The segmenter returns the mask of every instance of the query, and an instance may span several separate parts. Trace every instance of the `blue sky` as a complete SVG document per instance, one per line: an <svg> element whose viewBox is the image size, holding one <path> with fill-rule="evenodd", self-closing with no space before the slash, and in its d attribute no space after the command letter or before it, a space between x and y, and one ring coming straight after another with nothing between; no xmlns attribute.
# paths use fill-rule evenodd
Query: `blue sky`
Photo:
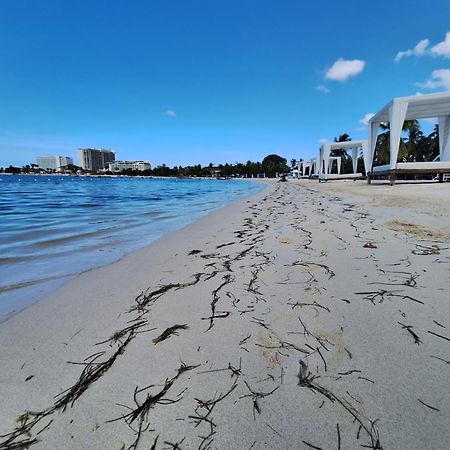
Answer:
<svg viewBox="0 0 450 450"><path fill-rule="evenodd" d="M150 0L144 1L86 0L0 0L0 166L19 165L34 162L36 156L58 154L76 157L78 147L114 148L117 159L148 159L154 164L180 165L259 160L273 152L289 159L315 157L321 139L331 139L347 131L354 139L367 137L367 128L361 121L367 114L376 112L393 97L450 90L450 30L450 1L438 0L428 5L416 0L367 2L355 1L196 0ZM433 125L424 122L425 132Z"/></svg>

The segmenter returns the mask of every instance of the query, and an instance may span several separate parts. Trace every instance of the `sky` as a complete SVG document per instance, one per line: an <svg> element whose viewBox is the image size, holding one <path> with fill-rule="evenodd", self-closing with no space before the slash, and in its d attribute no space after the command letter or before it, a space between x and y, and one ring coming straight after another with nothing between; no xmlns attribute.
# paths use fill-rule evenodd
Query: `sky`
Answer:
<svg viewBox="0 0 450 450"><path fill-rule="evenodd" d="M362 1L238 0L38 0L0 0L0 167L33 163L37 156L55 155L72 156L78 164L77 149L81 147L108 148L115 150L118 160L148 159L154 164L179 165L260 161L269 154L278 154L288 159L316 157L320 143L347 132L354 140L367 138L367 119L395 97L450 90L450 1L436 0L429 4L419 0L366 2ZM424 131L431 131L433 123L423 122Z"/></svg>

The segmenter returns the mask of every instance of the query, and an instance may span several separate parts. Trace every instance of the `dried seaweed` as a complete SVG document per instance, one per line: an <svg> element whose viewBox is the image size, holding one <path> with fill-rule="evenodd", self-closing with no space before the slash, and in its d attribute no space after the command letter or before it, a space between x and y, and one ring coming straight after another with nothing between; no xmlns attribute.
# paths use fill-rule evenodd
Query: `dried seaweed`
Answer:
<svg viewBox="0 0 450 450"><path fill-rule="evenodd" d="M280 387L279 385L269 392L263 393L265 392L254 391L247 382L248 381L244 381L245 384L250 392L250 394L247 394L240 397L240 398L244 398L251 397L253 401L253 416L255 421L256 419L255 411L256 412L261 415L261 409L259 404L259 400L268 396L274 393Z"/></svg>
<svg viewBox="0 0 450 450"><path fill-rule="evenodd" d="M147 320L140 320L121 330L117 331L109 338L107 340L96 343L96 345L101 345L106 343L110 343L111 346L116 343L119 342L131 332L137 332L138 329L148 324ZM151 331L155 329L154 327L153 329L149 330L145 330L147 331Z"/></svg>
<svg viewBox="0 0 450 450"><path fill-rule="evenodd" d="M219 293L221 289L232 282L235 278L230 274L225 274L223 278L223 282L215 289L212 292L213 299L211 302L211 316L202 319L211 321L210 322L208 329L205 331L209 331L214 325L214 319L228 317L230 313L228 312L224 312L216 313L216 305L220 298Z"/></svg>
<svg viewBox="0 0 450 450"><path fill-rule="evenodd" d="M138 389L136 386L134 393L134 400L136 407L126 414L116 419L113 419L108 422L112 422L123 419L130 425L135 421L138 421L139 425L141 425L147 422L149 412L156 404L165 404L163 405L172 404L178 402L180 399L175 400L164 398L179 377L186 372L195 369L199 365L193 365L189 366L183 363L182 363L174 377L166 380L162 389L153 395L148 393L144 401L140 402L137 395L148 388Z"/></svg>
<svg viewBox="0 0 450 450"><path fill-rule="evenodd" d="M381 446L379 440L377 431L375 427L375 422L369 421L371 425L364 423L363 417L352 405L336 396L334 393L315 382L316 377L309 372L307 365L303 360L299 361L300 366L298 376L298 385L302 387L306 387L315 392L325 397L333 403L336 402L342 406L366 432L370 440L370 448L377 450L381 450Z"/></svg>
<svg viewBox="0 0 450 450"><path fill-rule="evenodd" d="M420 304L424 304L424 302L408 295L397 294L396 292L402 292L400 291L389 291L381 289L377 291L355 292L355 295L364 295L367 300L371 301L371 303L375 305L375 300L377 299L380 301L377 303L382 303L385 299L385 297L392 297L396 298L407 299Z"/></svg>
<svg viewBox="0 0 450 450"><path fill-rule="evenodd" d="M301 266L309 268L309 266L314 266L319 267L323 269L328 273L329 279L333 278L335 276L335 272L327 265L308 261L303 261L297 260L299 261L294 261L293 263L285 265L286 267L297 266Z"/></svg>
<svg viewBox="0 0 450 450"><path fill-rule="evenodd" d="M140 312L145 311L145 308L150 304L154 302L168 292L172 290L177 290L196 285L202 278L206 274L202 273L198 273L193 275L193 280L183 283L170 283L166 284L155 290L151 291L148 290L140 294L136 299L136 305L131 308L130 311L136 311Z"/></svg>
<svg viewBox="0 0 450 450"><path fill-rule="evenodd" d="M56 396L57 400L52 406L44 410L37 412L28 411L20 416L16 428L10 433L0 436L0 438L6 438L0 445L0 450L28 448L39 441L30 437L35 426L43 419L51 415L57 411L65 411L68 406L72 407L74 404L89 387L98 380L111 368L118 356L122 355L128 345L136 335L136 331L131 329L125 341L119 345L116 351L105 361L97 362L98 358L103 355L103 351L86 363L83 363L85 366L80 376L74 385L64 391Z"/></svg>
<svg viewBox="0 0 450 450"><path fill-rule="evenodd" d="M448 341L450 342L450 338L447 337L431 331L426 331L429 333L435 336Z"/></svg>
<svg viewBox="0 0 450 450"><path fill-rule="evenodd" d="M163 333L157 337L152 340L155 345L169 338L173 335L179 336L178 330L184 330L189 329L189 326L186 324L179 325L177 324L171 327L170 327L163 331Z"/></svg>
<svg viewBox="0 0 450 450"><path fill-rule="evenodd" d="M411 329L414 328L410 325L405 325L400 322L396 322L403 328L401 329L406 329L411 335L414 339L414 342L418 345L420 345L422 342L418 335Z"/></svg>
<svg viewBox="0 0 450 450"><path fill-rule="evenodd" d="M205 424L208 426L209 432L206 436L198 436L201 440L199 447L199 450L206 450L213 441L212 437L215 433L214 429L216 425L211 417L214 408L234 391L238 385L236 379L231 387L228 391L209 400L203 400L195 398L197 405L195 409L195 415L187 416L193 420L196 428L201 424Z"/></svg>
<svg viewBox="0 0 450 450"><path fill-rule="evenodd" d="M304 440L302 442L309 447L315 450L324 450L320 447L318 447Z"/></svg>
<svg viewBox="0 0 450 450"><path fill-rule="evenodd" d="M418 399L419 402L430 409L438 412L440 411L439 409L430 405L426 403L420 399Z"/></svg>

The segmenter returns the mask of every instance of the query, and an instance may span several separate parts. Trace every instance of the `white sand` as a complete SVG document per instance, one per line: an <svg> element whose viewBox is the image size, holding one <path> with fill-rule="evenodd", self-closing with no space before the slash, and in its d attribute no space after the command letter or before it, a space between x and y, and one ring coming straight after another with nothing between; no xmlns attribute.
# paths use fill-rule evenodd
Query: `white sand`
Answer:
<svg viewBox="0 0 450 450"><path fill-rule="evenodd" d="M354 448L447 449L450 441L450 393L448 386L450 363L450 341L430 332L450 338L449 265L450 185L404 186L369 186L359 182L307 182L274 184L250 200L231 205L112 265L84 273L49 298L25 310L0 326L0 434L10 433L18 426L18 434L0 438L0 450L29 439L36 449L69 449L174 448L263 449ZM85 366L73 363L99 352L98 359L84 371L104 369L91 384L81 386L65 409L54 396L75 385ZM175 324L189 327L156 344L152 341ZM130 312L143 290L149 294L144 308ZM39 415L29 415L22 429L15 419L28 410ZM100 343L119 330L126 330L117 342ZM111 358L121 346L123 352Z"/></svg>

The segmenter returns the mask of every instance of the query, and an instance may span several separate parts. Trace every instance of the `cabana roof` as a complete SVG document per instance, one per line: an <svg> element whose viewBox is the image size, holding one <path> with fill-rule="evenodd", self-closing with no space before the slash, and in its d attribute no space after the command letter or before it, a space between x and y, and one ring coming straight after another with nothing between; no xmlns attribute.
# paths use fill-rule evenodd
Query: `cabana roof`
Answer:
<svg viewBox="0 0 450 450"><path fill-rule="evenodd" d="M353 141L335 142L326 142L321 146L323 147L327 146L330 150L339 149L343 148L343 149L359 147L363 147L367 142L367 140L351 140Z"/></svg>
<svg viewBox="0 0 450 450"><path fill-rule="evenodd" d="M450 92L443 92L441 93L394 98L376 114L369 120L369 123L390 122L390 111L393 105L400 102L408 104L404 120L410 120L420 118L430 118L444 115L448 115L450 106Z"/></svg>

